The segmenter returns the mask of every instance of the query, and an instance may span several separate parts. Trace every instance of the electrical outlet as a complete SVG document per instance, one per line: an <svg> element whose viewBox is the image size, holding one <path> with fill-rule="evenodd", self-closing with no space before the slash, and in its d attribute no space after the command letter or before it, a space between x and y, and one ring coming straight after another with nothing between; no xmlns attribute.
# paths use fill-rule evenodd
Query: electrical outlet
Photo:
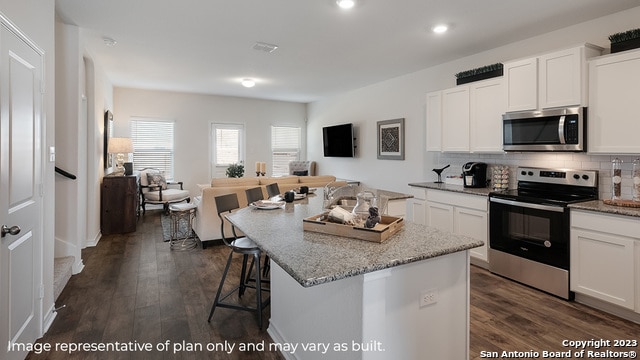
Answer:
<svg viewBox="0 0 640 360"><path fill-rule="evenodd" d="M428 290L425 290L420 293L419 302L419 306L420 308L436 303L438 299L438 293L437 289L432 289Z"/></svg>

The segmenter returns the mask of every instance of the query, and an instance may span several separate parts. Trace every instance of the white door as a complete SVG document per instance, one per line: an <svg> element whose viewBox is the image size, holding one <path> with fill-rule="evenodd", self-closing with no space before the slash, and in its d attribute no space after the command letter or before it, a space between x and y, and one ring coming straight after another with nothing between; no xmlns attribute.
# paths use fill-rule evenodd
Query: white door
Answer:
<svg viewBox="0 0 640 360"><path fill-rule="evenodd" d="M0 18L2 24L0 31L0 225L3 229L0 241L0 359L23 359L27 353L23 351L9 351L13 344L28 344L32 343L38 338L42 308L40 291L41 287L42 261L41 198L39 189L41 185L41 154L40 134L42 95L41 91L42 69L41 52L37 51Z"/></svg>

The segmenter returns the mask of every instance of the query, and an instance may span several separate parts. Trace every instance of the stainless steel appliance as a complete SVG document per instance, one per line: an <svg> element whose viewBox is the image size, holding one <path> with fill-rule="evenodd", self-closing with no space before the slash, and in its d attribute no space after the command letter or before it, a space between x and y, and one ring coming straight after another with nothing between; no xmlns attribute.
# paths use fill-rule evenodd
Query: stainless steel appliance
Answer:
<svg viewBox="0 0 640 360"><path fill-rule="evenodd" d="M585 132L586 126L586 109L582 107L572 107L538 111L529 111L503 114L503 150L508 151L556 151L579 152L586 151L586 136Z"/></svg>
<svg viewBox="0 0 640 360"><path fill-rule="evenodd" d="M573 293L569 291L570 227L568 205L576 202L594 200L598 198L598 190L597 186L598 172L594 170L579 170L551 169L520 167L517 172L518 189L489 193L490 209L489 267L490 271L566 299L573 299Z"/></svg>
<svg viewBox="0 0 640 360"><path fill-rule="evenodd" d="M487 186L486 171L487 173L487 164L479 162L467 162L462 168L463 183L464 187L471 188L483 188Z"/></svg>

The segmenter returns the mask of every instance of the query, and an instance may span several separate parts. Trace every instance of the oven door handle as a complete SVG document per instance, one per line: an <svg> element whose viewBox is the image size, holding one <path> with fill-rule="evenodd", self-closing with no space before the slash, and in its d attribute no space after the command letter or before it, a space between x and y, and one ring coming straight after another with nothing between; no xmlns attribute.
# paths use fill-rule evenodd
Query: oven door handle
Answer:
<svg viewBox="0 0 640 360"><path fill-rule="evenodd" d="M564 212L565 209L563 207L548 205L528 203L498 198L491 198L490 201L493 202L509 205L527 208L542 210L557 212Z"/></svg>

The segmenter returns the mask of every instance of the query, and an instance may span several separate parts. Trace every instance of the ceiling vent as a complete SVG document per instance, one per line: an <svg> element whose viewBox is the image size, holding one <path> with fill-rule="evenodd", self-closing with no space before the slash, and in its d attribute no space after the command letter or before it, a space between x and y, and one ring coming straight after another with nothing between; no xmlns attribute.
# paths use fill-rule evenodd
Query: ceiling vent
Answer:
<svg viewBox="0 0 640 360"><path fill-rule="evenodd" d="M278 47L277 45L265 43L263 42L257 42L253 45L253 49L256 50L265 52L270 53L274 52Z"/></svg>

